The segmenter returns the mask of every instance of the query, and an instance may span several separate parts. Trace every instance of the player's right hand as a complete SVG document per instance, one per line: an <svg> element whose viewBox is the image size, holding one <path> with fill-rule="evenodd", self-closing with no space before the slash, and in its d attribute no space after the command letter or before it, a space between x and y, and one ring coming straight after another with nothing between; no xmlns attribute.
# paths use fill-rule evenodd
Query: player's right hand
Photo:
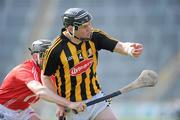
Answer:
<svg viewBox="0 0 180 120"><path fill-rule="evenodd" d="M131 43L130 47L134 47L133 48L131 52L131 54L132 56L137 58L138 57L142 54L143 49L143 45L138 43Z"/></svg>
<svg viewBox="0 0 180 120"><path fill-rule="evenodd" d="M70 102L69 106L67 107L70 108L72 110L76 110L78 112L82 112L86 110L86 104L82 102Z"/></svg>

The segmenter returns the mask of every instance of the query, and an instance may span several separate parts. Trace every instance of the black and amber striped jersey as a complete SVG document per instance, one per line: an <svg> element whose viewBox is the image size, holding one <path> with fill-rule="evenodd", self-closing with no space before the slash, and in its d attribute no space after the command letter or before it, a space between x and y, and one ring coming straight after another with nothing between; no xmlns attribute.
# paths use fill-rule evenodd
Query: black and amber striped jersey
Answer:
<svg viewBox="0 0 180 120"><path fill-rule="evenodd" d="M69 40L63 33L58 37L56 39L51 47L47 50L44 61L43 68L44 75L49 76L53 74L55 75L56 79L56 83L57 91L60 96L64 97L69 100L74 101L80 101L89 99L93 96L100 92L101 90L98 80L97 73L98 55L98 51L102 49L113 51L118 41L110 37L106 34L100 30L94 29L92 33L92 35L91 40L85 41L83 41L79 44L78 45ZM62 32L65 30L64 28Z"/></svg>

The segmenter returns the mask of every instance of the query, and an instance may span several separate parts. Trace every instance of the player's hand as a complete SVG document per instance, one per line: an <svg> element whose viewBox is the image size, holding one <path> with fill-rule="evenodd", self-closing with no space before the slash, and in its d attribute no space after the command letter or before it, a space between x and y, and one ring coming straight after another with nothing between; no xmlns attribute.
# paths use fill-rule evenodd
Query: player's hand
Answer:
<svg viewBox="0 0 180 120"><path fill-rule="evenodd" d="M82 102L70 102L69 106L67 107L70 108L72 110L76 110L78 112L82 112L86 110L86 104Z"/></svg>
<svg viewBox="0 0 180 120"><path fill-rule="evenodd" d="M58 107L56 111L56 117L60 120L65 120L66 113L65 108L65 107L58 105Z"/></svg>
<svg viewBox="0 0 180 120"><path fill-rule="evenodd" d="M143 45L138 43L133 43L129 46L134 48L132 49L131 54L133 57L139 57L142 53L143 49Z"/></svg>

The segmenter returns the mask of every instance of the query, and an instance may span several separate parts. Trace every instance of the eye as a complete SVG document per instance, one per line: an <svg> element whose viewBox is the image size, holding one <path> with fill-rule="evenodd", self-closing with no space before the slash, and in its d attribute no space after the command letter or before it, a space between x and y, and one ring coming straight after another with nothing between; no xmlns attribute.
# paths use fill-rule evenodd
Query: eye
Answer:
<svg viewBox="0 0 180 120"><path fill-rule="evenodd" d="M88 22L80 26L82 28L87 28L92 27L92 23L90 22Z"/></svg>

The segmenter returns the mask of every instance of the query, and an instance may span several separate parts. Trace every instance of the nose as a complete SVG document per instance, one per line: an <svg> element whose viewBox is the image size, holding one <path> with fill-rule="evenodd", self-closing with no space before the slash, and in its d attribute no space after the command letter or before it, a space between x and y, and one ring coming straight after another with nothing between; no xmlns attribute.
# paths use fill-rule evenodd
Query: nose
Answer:
<svg viewBox="0 0 180 120"><path fill-rule="evenodd" d="M93 27L91 23L89 26L88 24L87 31L90 32L93 30Z"/></svg>
<svg viewBox="0 0 180 120"><path fill-rule="evenodd" d="M93 28L93 27L91 23L90 23L88 27L90 27L88 28L92 30Z"/></svg>

